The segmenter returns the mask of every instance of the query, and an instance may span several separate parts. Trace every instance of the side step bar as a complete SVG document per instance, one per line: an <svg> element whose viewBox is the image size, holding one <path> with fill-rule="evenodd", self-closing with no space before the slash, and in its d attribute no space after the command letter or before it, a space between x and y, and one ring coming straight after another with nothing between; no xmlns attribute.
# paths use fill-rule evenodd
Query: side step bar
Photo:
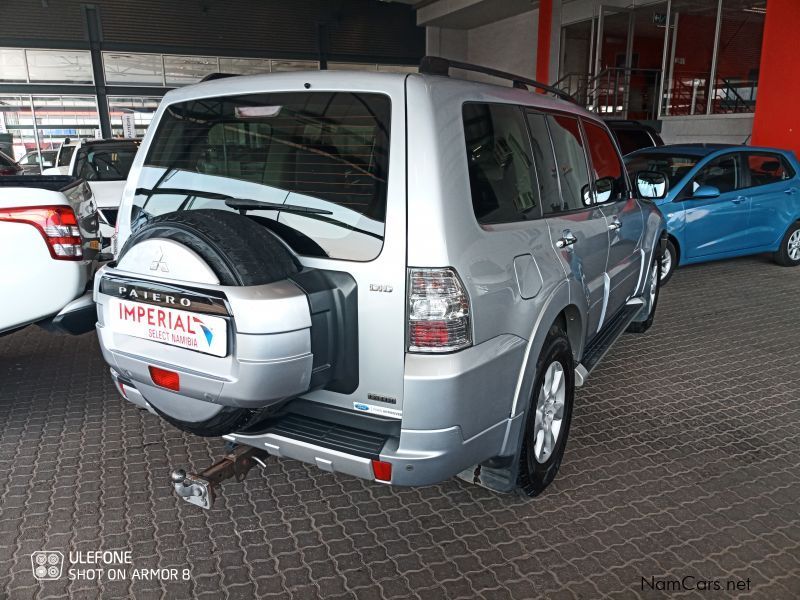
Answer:
<svg viewBox="0 0 800 600"><path fill-rule="evenodd" d="M644 303L643 298L632 298L624 307L613 316L594 339L585 348L582 362L575 367L575 384L578 388L583 385L591 372L600 362L615 342L626 330L628 326L641 310Z"/></svg>

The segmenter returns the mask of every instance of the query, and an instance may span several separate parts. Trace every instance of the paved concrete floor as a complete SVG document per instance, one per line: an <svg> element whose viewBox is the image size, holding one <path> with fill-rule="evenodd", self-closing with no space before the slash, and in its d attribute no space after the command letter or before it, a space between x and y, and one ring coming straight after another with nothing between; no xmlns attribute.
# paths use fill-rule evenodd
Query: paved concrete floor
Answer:
<svg viewBox="0 0 800 600"><path fill-rule="evenodd" d="M689 591L680 597L800 599L800 371L797 360L800 337L800 271L776 267L765 256L682 269L664 291L656 324L648 335L625 335L579 393L566 458L556 483L533 502L493 493L455 480L424 489L394 489L348 477L331 475L292 461L270 461L262 479L254 470L243 485L228 484L214 510L208 513L175 499L166 480L171 467L184 464L201 469L221 448L220 441L191 438L121 400L113 389L92 334L74 340L30 328L0 340L0 597L29 597L244 598L595 598L668 597L676 579L692 586L716 579L724 591ZM29 553L40 550L86 551L130 549L126 581L34 580ZM133 569L178 568L178 581L130 579ZM747 584L749 591L724 592L728 582Z"/></svg>

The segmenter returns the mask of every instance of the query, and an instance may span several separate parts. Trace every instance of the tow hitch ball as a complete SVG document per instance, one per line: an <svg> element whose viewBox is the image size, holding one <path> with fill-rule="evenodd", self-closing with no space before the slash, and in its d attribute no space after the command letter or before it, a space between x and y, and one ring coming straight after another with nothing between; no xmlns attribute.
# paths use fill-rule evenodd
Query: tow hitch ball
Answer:
<svg viewBox="0 0 800 600"><path fill-rule="evenodd" d="M185 469L176 469L171 472L170 478L177 495L186 501L205 509L211 509L214 503L219 488L222 482L232 477L238 482L243 481L251 468L257 464L265 466L264 460L268 457L267 451L247 446L237 446L221 459L198 474L186 473Z"/></svg>

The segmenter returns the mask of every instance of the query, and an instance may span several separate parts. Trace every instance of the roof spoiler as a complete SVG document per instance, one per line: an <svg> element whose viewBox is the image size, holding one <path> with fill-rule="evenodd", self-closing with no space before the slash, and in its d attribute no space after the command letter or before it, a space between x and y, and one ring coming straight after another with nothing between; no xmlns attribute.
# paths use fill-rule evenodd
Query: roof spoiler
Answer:
<svg viewBox="0 0 800 600"><path fill-rule="evenodd" d="M551 94L559 98L576 104L580 104L571 95L564 91L532 79L488 67L455 61L435 56L424 56L420 62L419 73L449 77L451 68L484 74L511 81L514 88L527 90L531 87Z"/></svg>

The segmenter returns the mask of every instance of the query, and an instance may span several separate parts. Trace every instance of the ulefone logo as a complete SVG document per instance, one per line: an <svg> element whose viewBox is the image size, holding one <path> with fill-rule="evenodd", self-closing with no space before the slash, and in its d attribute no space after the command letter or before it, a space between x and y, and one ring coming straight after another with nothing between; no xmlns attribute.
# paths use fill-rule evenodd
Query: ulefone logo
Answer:
<svg viewBox="0 0 800 600"><path fill-rule="evenodd" d="M33 575L37 580L55 580L61 577L64 560L63 554L59 551L36 551L31 554L31 558Z"/></svg>

